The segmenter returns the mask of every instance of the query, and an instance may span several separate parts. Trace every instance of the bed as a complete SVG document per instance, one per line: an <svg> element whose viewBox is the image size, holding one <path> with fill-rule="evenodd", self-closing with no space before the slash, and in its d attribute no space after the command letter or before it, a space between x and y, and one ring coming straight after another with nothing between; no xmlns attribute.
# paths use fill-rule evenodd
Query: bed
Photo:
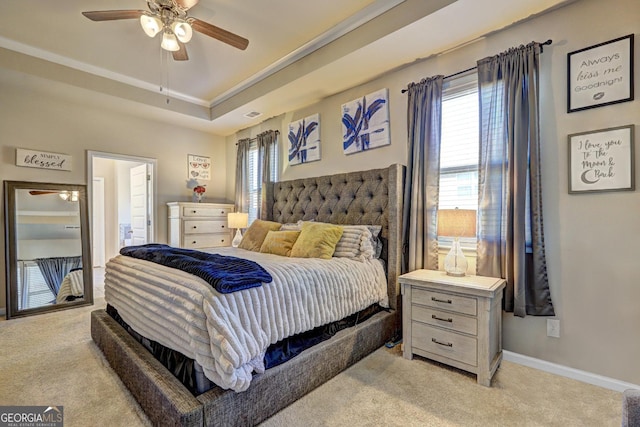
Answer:
<svg viewBox="0 0 640 427"><path fill-rule="evenodd" d="M135 340L111 317L102 310L92 312L92 337L111 365L154 424L195 425L254 425L269 417L381 346L399 332L398 288L396 279L400 268L400 231L403 166L393 165L387 168L275 183L268 187L266 193L266 208L263 213L263 219L286 223L295 223L300 220L339 224L381 225L382 257L385 263L386 279L386 299L390 310L379 312L353 327L345 329L287 362L253 376L250 385L240 393L217 387L195 396L160 364L139 342Z"/></svg>

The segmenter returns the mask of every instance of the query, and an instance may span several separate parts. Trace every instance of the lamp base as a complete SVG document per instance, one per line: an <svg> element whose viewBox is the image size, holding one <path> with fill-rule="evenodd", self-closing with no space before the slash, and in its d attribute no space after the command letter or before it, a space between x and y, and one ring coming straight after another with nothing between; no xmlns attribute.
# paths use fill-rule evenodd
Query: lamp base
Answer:
<svg viewBox="0 0 640 427"><path fill-rule="evenodd" d="M457 277L461 277L466 276L467 266L468 268L468 263L463 253L459 243L458 238L455 238L452 246L450 251L445 258L444 263L444 268L447 275Z"/></svg>
<svg viewBox="0 0 640 427"><path fill-rule="evenodd" d="M234 247L238 247L242 240L242 235L241 230L239 227L237 230L236 228L236 233L232 241L232 246Z"/></svg>

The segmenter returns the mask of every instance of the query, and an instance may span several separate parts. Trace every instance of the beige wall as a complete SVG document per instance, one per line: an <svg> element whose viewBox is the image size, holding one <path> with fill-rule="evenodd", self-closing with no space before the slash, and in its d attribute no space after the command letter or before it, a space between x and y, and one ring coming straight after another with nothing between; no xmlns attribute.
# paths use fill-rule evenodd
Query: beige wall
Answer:
<svg viewBox="0 0 640 427"><path fill-rule="evenodd" d="M0 180L18 180L86 184L86 150L137 156L157 159L156 236L157 242L166 242L167 215L166 202L175 200L190 201L191 191L186 187L187 177L187 154L197 154L211 157L213 166L212 178L207 184L207 201L226 201L226 148L223 137L120 113L100 106L100 101L105 95L93 93L62 84L44 81L39 78L0 68L0 127L2 134L0 140ZM16 148L22 148L63 153L72 156L73 168L71 172L41 170L14 166ZM1 262L0 307L5 307L5 264ZM0 248L1 256L4 260L4 244ZM105 182L105 190L108 196L108 186ZM4 227L1 233L4 242ZM4 222L4 213L0 221Z"/></svg>
<svg viewBox="0 0 640 427"><path fill-rule="evenodd" d="M640 100L568 114L566 110L566 73L567 53L635 32L640 21L640 3L636 0L581 0L570 5L499 32L464 48L406 67L367 84L330 97L315 105L283 115L279 125L271 123L285 134L287 123L320 112L322 161L289 167L283 161L282 180L387 166L393 163L406 163L406 96L400 93L407 83L437 74L447 75L474 66L476 60L531 41L553 40L553 45L545 47L541 62L541 126L544 218L549 279L557 316L561 324L561 339L546 337L546 317L515 318L511 313L504 315L504 346L506 350L640 385L640 370L636 368L640 355L640 338L637 331L640 323L640 272L636 239L640 234L640 199L638 191L569 195L567 183L567 134L630 124L640 125ZM386 86L389 90L392 145L346 157L341 150L340 105L346 102ZM232 198L233 184L231 176L227 183L227 194ZM640 162L640 150L635 150L636 171ZM227 138L227 146L232 149L232 138ZM234 169L235 160L227 166L230 171Z"/></svg>

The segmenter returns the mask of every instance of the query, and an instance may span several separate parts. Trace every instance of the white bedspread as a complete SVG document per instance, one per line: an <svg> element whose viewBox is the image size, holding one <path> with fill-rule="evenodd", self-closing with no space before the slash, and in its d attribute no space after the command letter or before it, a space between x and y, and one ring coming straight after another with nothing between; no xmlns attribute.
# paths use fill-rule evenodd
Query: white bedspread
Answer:
<svg viewBox="0 0 640 427"><path fill-rule="evenodd" d="M262 286L222 295L202 279L184 272L149 262L119 255L107 262L105 280L105 300L117 309L123 320L139 333L195 360L202 366L207 377L222 388L242 391L248 388L254 371L259 373L264 371L263 356L269 345L285 338L343 318L376 303L388 307L387 285L383 267L379 260L356 261L345 258L333 258L329 260L284 257L232 248L212 248L210 252L242 257L256 261L272 275L273 282Z"/></svg>

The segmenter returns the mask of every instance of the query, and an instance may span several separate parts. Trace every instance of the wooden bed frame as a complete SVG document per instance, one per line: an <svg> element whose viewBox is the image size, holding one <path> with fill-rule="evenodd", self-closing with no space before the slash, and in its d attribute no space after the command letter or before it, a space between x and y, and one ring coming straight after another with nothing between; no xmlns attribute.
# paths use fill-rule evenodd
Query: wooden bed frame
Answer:
<svg viewBox="0 0 640 427"><path fill-rule="evenodd" d="M400 273L401 257L401 228L404 166L393 165L388 168L280 182L268 187L266 194L267 208L262 217L283 223L311 219L339 224L370 224L382 226L381 236L388 280L388 291L391 310L378 313L355 327L342 330L332 338L313 347L287 362L254 377L248 390L240 393L216 387L198 396L192 394L140 344L103 310L93 311L91 317L91 333L93 339L117 374L141 406L154 425L207 426L238 426L257 425L383 345L387 341L399 333L401 322L397 277Z"/></svg>

